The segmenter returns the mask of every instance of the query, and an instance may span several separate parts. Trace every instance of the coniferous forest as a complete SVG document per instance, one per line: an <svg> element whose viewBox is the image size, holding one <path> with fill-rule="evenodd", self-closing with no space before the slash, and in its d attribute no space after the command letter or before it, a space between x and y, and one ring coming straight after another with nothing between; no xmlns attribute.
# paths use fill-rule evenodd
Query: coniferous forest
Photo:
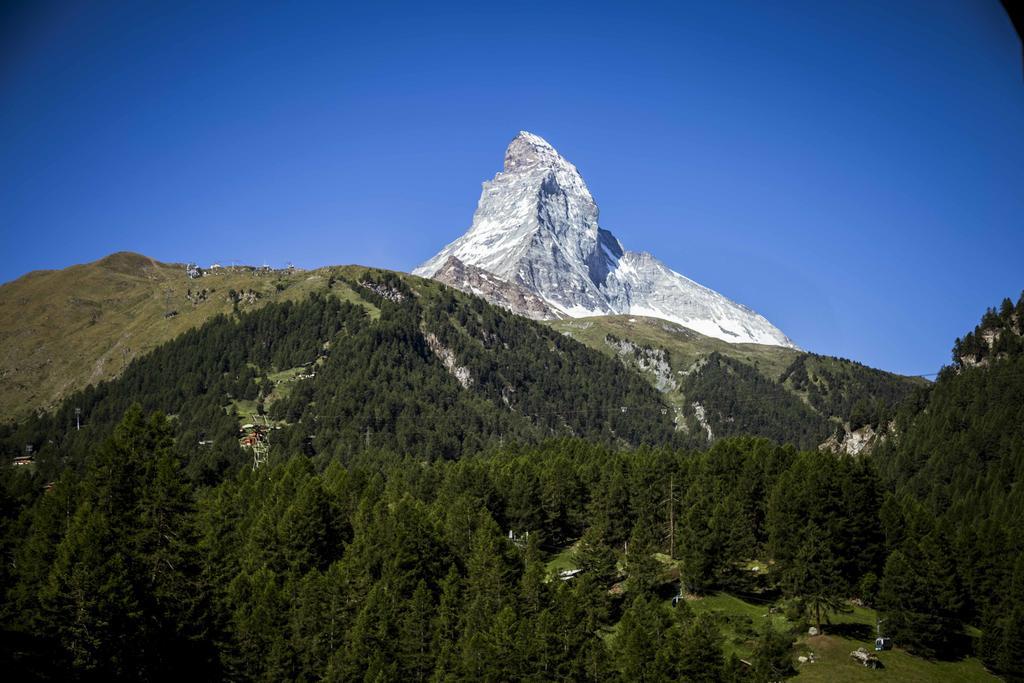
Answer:
<svg viewBox="0 0 1024 683"><path fill-rule="evenodd" d="M537 324L430 282L415 290L399 276L369 272L351 283L364 301L347 301L328 294L215 319L133 362L119 379L87 388L51 411L2 427L0 445L11 458L31 447L33 465L3 468L0 496L1 669L17 680L593 681L775 681L797 673L791 643L811 626L829 632L832 617L855 603L876 609L897 647L937 662L973 655L1007 681L1024 676L1024 297L987 312L977 329L956 342L951 366L896 407L866 415L887 433L873 453L856 458L794 447L822 429L815 417L802 433L719 439L707 448L677 429L658 392L623 365ZM692 599L721 592L742 596L798 626L779 630L770 621L737 624L691 606ZM267 460L257 467L238 435L248 407L266 429ZM717 359L718 372L736 372L726 359Z"/></svg>

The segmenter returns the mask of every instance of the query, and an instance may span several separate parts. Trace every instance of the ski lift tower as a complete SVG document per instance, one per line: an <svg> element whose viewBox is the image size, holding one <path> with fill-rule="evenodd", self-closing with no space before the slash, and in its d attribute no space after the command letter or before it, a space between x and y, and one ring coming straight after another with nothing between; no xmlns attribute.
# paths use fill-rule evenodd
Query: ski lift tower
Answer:
<svg viewBox="0 0 1024 683"><path fill-rule="evenodd" d="M269 423L264 416L264 425L259 424L259 415L251 415L253 422L253 432L250 446L253 451L253 471L257 470L260 466L267 464L269 448L268 439L270 427Z"/></svg>

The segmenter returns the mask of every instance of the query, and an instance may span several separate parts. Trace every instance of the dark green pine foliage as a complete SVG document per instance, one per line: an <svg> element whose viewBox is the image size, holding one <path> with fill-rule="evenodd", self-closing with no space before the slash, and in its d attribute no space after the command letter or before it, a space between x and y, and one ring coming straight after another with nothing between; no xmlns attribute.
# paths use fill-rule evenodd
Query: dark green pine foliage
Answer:
<svg viewBox="0 0 1024 683"><path fill-rule="evenodd" d="M895 608L912 598L923 603L903 608L908 621L917 618L929 622L911 630L917 648L941 656L951 648L956 653L964 647L948 641L960 634L960 620L983 626L982 656L989 667L997 671L1020 670L1023 660L1012 639L1004 640L1002 625L1008 622L1018 600L1012 592L1015 560L1024 553L1024 392L1024 295L1014 304L1008 300L986 313L977 328L953 345L954 365L943 370L933 385L907 402L895 416L895 437L874 456L884 484L899 493L885 500L887 545L901 556L890 555L892 573L888 585L923 586L905 598L889 590L890 604ZM935 632L929 625L939 623L946 627ZM881 598L885 596L886 580L883 576Z"/></svg>
<svg viewBox="0 0 1024 683"><path fill-rule="evenodd" d="M810 354L801 354L795 358L791 364L781 375L779 381L804 395L811 407L821 415L838 417L855 430L868 424L877 429L886 424L898 405L914 391L914 384L901 377L868 367L851 360Z"/></svg>
<svg viewBox="0 0 1024 683"><path fill-rule="evenodd" d="M879 485L869 461L857 461L827 453L814 451L799 454L788 469L780 476L770 497L767 513L768 547L773 558L781 563L782 585L808 586L806 578L820 571L824 573L815 591L821 594L848 594L865 573L880 570L882 534L877 505L869 504L879 499Z"/></svg>
<svg viewBox="0 0 1024 683"><path fill-rule="evenodd" d="M1015 305L1010 298L1005 298L999 307L988 309L975 329L963 337L956 340L952 352L953 362L958 365L970 365L980 363L986 359L1004 356L1017 356L1024 353L1024 291Z"/></svg>
<svg viewBox="0 0 1024 683"><path fill-rule="evenodd" d="M1001 618L997 618L993 624L992 645L990 650L986 652L986 660L994 663L993 668L1009 680L1024 680L1024 607L1019 600L1009 605L1006 612Z"/></svg>
<svg viewBox="0 0 1024 683"><path fill-rule="evenodd" d="M144 628L142 610L132 585L128 559L118 546L118 538L108 517L89 501L79 506L57 551L47 582L38 595L46 630L60 641L70 658L73 667L82 671L119 677L129 677L135 674L140 663L134 660L133 638Z"/></svg>
<svg viewBox="0 0 1024 683"><path fill-rule="evenodd" d="M626 571L628 575L628 585L631 595L651 597L657 592L661 583L662 566L654 557L657 547L657 538L649 520L642 519L637 521L628 543L628 547L625 557Z"/></svg>
<svg viewBox="0 0 1024 683"><path fill-rule="evenodd" d="M288 424L272 441L282 452L350 458L359 453L389 451L426 458L455 458L505 442L535 442L553 435L577 435L611 444L667 443L675 440L675 430L656 391L622 365L542 325L531 322L435 283L416 280L416 291L396 274L369 272L352 285L381 311L379 319L371 319L364 307L326 294L311 294L305 301L270 303L256 311L217 317L133 361L120 378L86 389L66 399L57 410L0 430L0 452L17 453L28 444L35 448L41 476L54 480L65 465L81 468L91 444L105 437L132 403L175 415L174 428L189 477L199 483L212 484L249 457L237 444L239 419L228 410L233 401L265 399L273 372L302 367L314 377L296 383L265 407L271 418ZM82 410L84 428L75 431L75 408Z"/></svg>
<svg viewBox="0 0 1024 683"><path fill-rule="evenodd" d="M802 448L813 448L827 439L832 430L830 422L779 384L765 377L753 367L717 353L712 353L698 371L686 376L681 389L684 395L700 396L706 411L706 419L716 437L756 434L781 442L793 443Z"/></svg>
<svg viewBox="0 0 1024 683"><path fill-rule="evenodd" d="M614 643L615 658L620 673L624 680L644 682L674 680L679 678L681 672L678 643L681 639L683 630L672 611L656 599L642 595L633 601L622 617Z"/></svg>
<svg viewBox="0 0 1024 683"><path fill-rule="evenodd" d="M715 621L666 604L672 573L654 554L676 552L689 590L783 590L824 622L836 596L872 594L897 644L934 657L961 656L965 622L983 628L977 651L991 669L1011 679L1022 671L1021 430L1020 357L1004 350L948 372L899 411L890 442L872 458L853 459L783 447L764 439L724 439L704 454L652 447L620 448L642 421L561 424L559 434L589 429L588 437L541 440L539 425L552 427L457 383L433 351L410 361L411 384L377 417L392 430L339 438L340 452L324 448L314 416L333 395L319 383L343 347L383 363L390 346L426 342L424 311L450 295L448 319L466 344L485 344L503 318L429 282L410 297L402 280L374 275L367 290L384 323L326 297L217 322L194 333L232 351L225 357L201 345L169 346L153 357L206 385L205 394L140 377L90 390L118 404L127 385L155 406L178 390L198 400L178 406L173 421L128 408L104 427L98 403L83 431L66 433L67 408L2 429L3 444L40 443L38 468L6 472L0 480L0 549L4 553L1 661L16 678L258 680L737 680L741 665L725 658ZM320 356L317 374L269 463L255 471L234 443L236 418L224 412L225 397L264 385L264 364L300 362L310 351ZM493 442L486 426L465 431L461 456L400 450L397 414L452 389L463 420L498 410L522 439ZM790 638L767 629L753 640L753 680L777 680L792 673ZM225 417L227 448L204 454L193 440L210 410ZM575 545L574 562L583 571L570 581L557 581L547 569L555 542ZM262 346L255 350L230 333L254 324ZM771 574L752 577L747 562L773 559ZM553 338L541 358L564 352ZM401 392L382 381L379 397Z"/></svg>
<svg viewBox="0 0 1024 683"><path fill-rule="evenodd" d="M791 447L782 448L763 439L720 440L706 453L694 458L680 483L677 522L676 545L679 556L683 561L682 580L688 591L702 593L714 588L745 588L743 571L738 560L755 558L768 540L765 525L767 497L781 471L796 454Z"/></svg>
<svg viewBox="0 0 1024 683"><path fill-rule="evenodd" d="M816 525L812 524L806 528L805 534L795 556L790 560L783 576L783 587L789 595L797 597L805 607L809 618L819 631L823 632L823 618L827 618L828 613L842 610L845 606L846 584L839 572L838 559L821 530Z"/></svg>
<svg viewBox="0 0 1024 683"><path fill-rule="evenodd" d="M654 681L681 680L711 683L724 680L725 666L721 635L712 617L705 615L694 616L684 602L674 609L652 597L640 596L624 612L612 647L618 669L624 681Z"/></svg>
<svg viewBox="0 0 1024 683"><path fill-rule="evenodd" d="M486 511L481 511L473 536L467 564L464 617L460 646L462 657L462 671L468 678L478 680L488 679L487 673L496 673L498 664L494 658L503 654L511 656L511 644L506 639L508 634L495 627L495 618L508 622L511 615L508 611L514 604L514 577L517 569L515 556L494 521Z"/></svg>
<svg viewBox="0 0 1024 683"><path fill-rule="evenodd" d="M760 683L767 683L781 680L795 673L791 648L794 641L791 635L778 631L773 627L770 619L766 619L754 643L751 672L751 680Z"/></svg>
<svg viewBox="0 0 1024 683"><path fill-rule="evenodd" d="M163 678L209 667L211 655L204 642L206 613L198 571L198 557L195 551L194 504L182 474L183 466L172 447L169 423L159 414L146 420L136 405L89 462L80 484L71 490L58 486L56 498L43 497L37 510L42 542L52 543L52 550L39 555L29 549L26 582L18 594L29 614L37 615L27 623L62 643L75 669L98 676ZM48 509L51 502L61 503L68 520L63 529L54 529ZM39 563L50 562L45 580L41 575Z"/></svg>
<svg viewBox="0 0 1024 683"><path fill-rule="evenodd" d="M980 655L989 666L1010 680L1024 680L1024 596L1024 556L1019 556L1015 563L1012 579L1008 587L1006 602L999 605L991 605L983 616L982 627L983 631L980 646Z"/></svg>
<svg viewBox="0 0 1024 683"><path fill-rule="evenodd" d="M549 432L583 435L632 443L669 443L675 438L670 417L662 414L663 405L654 390L635 374L601 353L592 353L579 344L545 326L539 326L486 303L482 299L462 296L450 288L440 287L440 293L424 306L423 316L426 328L444 347L453 351L460 364L469 369L475 388L493 403L506 402L517 412L530 416ZM557 410L551 410L552 397L557 398Z"/></svg>
<svg viewBox="0 0 1024 683"><path fill-rule="evenodd" d="M431 680L442 681L454 679L458 668L458 645L461 635L462 594L462 578L453 564L441 583L434 635L435 665Z"/></svg>
<svg viewBox="0 0 1024 683"><path fill-rule="evenodd" d="M331 297L312 295L301 303L286 302L268 305L256 311L233 317L219 316L131 362L120 378L92 386L66 399L54 413L29 420L0 444L5 452L31 443L39 454L40 475L53 480L67 464L81 469L90 449L109 434L131 404L139 403L145 411L160 411L175 416L173 427L178 438L178 451L187 463L187 472L192 480L209 483L219 480L225 472L249 459L238 446L238 418L224 410L233 398L256 398L258 373L292 368L316 360L326 342L341 333L367 325L369 320L363 308ZM75 430L74 409L82 409L83 429Z"/></svg>
<svg viewBox="0 0 1024 683"><path fill-rule="evenodd" d="M945 650L952 645L959 633L959 625L936 591L935 578L932 568L918 564L920 557L911 557L898 550L890 555L886 562L878 600L880 612L885 622L885 633L906 649L926 657L948 656L952 653Z"/></svg>
<svg viewBox="0 0 1024 683"><path fill-rule="evenodd" d="M712 683L723 680L725 664L722 646L722 637L717 625L710 615L702 614L690 618L682 633L682 640L678 643L679 673L681 679L698 683ZM676 612L681 615L688 614L683 609L677 608Z"/></svg>
<svg viewBox="0 0 1024 683"><path fill-rule="evenodd" d="M504 440L534 440L538 435L576 434L610 442L638 443L673 440L674 430L655 391L622 366L553 331L431 282L426 296L415 297L401 280L367 274L362 280L376 289L356 288L381 308L381 319L356 334L339 337L306 393L299 392L277 409L297 418L319 451L346 456L369 447L434 458L454 458ZM375 290L392 292L394 301L377 296Z"/></svg>

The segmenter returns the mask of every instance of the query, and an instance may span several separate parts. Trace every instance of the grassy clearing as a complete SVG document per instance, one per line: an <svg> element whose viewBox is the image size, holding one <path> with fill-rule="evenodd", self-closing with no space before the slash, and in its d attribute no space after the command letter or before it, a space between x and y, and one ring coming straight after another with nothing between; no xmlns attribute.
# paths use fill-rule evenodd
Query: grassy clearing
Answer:
<svg viewBox="0 0 1024 683"><path fill-rule="evenodd" d="M278 383L294 381L299 374L302 374L305 369L302 365L277 372L267 374L267 379L274 383Z"/></svg>
<svg viewBox="0 0 1024 683"><path fill-rule="evenodd" d="M687 602L688 606L696 613L709 613L715 616L725 639L723 644L726 656L733 654L745 659L752 655L752 641L767 619L771 620L773 628L782 631L789 631L794 626L781 613L769 614L769 605L747 602L735 596L724 593L718 593Z"/></svg>
<svg viewBox="0 0 1024 683"><path fill-rule="evenodd" d="M805 638L798 642L794 651L798 653L813 651L818 661L812 664L808 663L799 666L798 681L837 683L864 681L897 681L902 683L946 681L967 683L977 681L994 681L998 679L987 672L976 658L972 658L951 662L931 661L916 657L898 649L877 653L885 668L871 671L849 657L850 652L860 647L872 650L871 642L840 636L826 635Z"/></svg>
<svg viewBox="0 0 1024 683"><path fill-rule="evenodd" d="M331 288L331 293L341 300L355 305L359 305L365 308L369 317L373 320L379 319L380 315L380 310L374 305L361 298L358 294L345 284L340 282L336 282Z"/></svg>
<svg viewBox="0 0 1024 683"><path fill-rule="evenodd" d="M274 384L274 389L269 395L265 397L265 409L269 411L270 407L279 400L287 398L291 393L299 376L309 371L306 367L301 366L290 368L269 374L265 377Z"/></svg>
<svg viewBox="0 0 1024 683"><path fill-rule="evenodd" d="M562 549L550 558L546 564L546 570L548 575L554 577L559 572L576 568L574 554L575 544Z"/></svg>
<svg viewBox="0 0 1024 683"><path fill-rule="evenodd" d="M877 653L885 668L878 670L867 669L850 657L850 652L861 646L873 652L876 614L874 610L852 605L849 613L829 615L830 624L825 626L825 635L799 637L793 648L794 658L814 652L816 662L797 664L799 673L795 680L834 683L865 681L919 682L946 681L969 683L976 681L993 681L998 679L987 672L976 657L951 662L931 661L914 656L900 649ZM765 619L771 619L773 627L782 631L790 631L794 625L782 614L769 614L769 605L750 602L726 593L718 593L687 602L695 612L716 614L725 639L724 648L727 656L734 653L745 660L752 654L750 634L761 628Z"/></svg>
<svg viewBox="0 0 1024 683"><path fill-rule="evenodd" d="M239 423L239 425L252 423L252 415L256 414L256 400L233 399L226 410L230 413L233 408L236 411Z"/></svg>

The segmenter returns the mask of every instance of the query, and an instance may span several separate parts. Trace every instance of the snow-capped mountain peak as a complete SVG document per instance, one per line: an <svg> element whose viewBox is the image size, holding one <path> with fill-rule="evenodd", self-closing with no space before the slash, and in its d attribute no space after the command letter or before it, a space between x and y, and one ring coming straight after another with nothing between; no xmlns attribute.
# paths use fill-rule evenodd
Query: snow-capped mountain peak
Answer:
<svg viewBox="0 0 1024 683"><path fill-rule="evenodd" d="M534 293L550 307L542 316L535 305L518 312L531 317L549 317L552 310L561 315L576 317L622 313L663 318L725 341L768 344L796 347L786 336L759 314L673 271L650 254L627 251L611 233L598 225L599 210L579 171L541 137L522 130L506 148L503 170L484 184L470 230L412 272L417 275L435 277L467 291L475 290L494 302L517 310L512 301L523 301L522 291ZM498 278L488 280L490 296L479 290L480 269ZM508 283L509 291L499 295L494 288L500 282ZM472 272L474 284L463 280ZM453 263L461 264L459 268L444 267Z"/></svg>

